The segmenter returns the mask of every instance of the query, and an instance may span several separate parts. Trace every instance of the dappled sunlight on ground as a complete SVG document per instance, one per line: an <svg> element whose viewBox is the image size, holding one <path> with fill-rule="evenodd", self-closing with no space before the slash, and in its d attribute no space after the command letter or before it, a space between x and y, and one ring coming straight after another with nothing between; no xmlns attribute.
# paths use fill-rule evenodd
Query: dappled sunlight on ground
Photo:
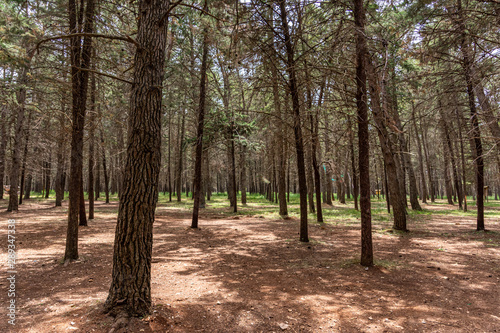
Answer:
<svg viewBox="0 0 500 333"><path fill-rule="evenodd" d="M445 205L424 205L425 211L420 214L411 214L409 220L410 233L393 232L389 215L383 215L383 201L378 208L379 219L374 223L374 245L376 266L366 270L358 264L360 243L359 220L351 205L345 206L336 202L329 210L326 224L310 223L310 243L298 242L298 220L272 218L277 205L252 203L239 215L233 214L218 201L201 213L200 229L190 229L190 212L181 204L160 202L154 227L154 243L152 265L152 294L155 307L152 316L131 321L130 332L273 332L285 331L296 332L491 332L500 331L499 300L500 272L500 220L490 220L485 223L490 232L475 232L475 216L458 216L448 212L457 208ZM80 260L66 266L61 263L64 251L67 207L52 208L49 201L31 201L16 214L0 213L0 233L5 234L7 220L13 216L19 221L17 228L19 253L17 284L19 307L17 332L108 332L113 319L101 313L101 307L106 298L111 278L112 251L118 204L96 203L96 219L89 222L89 227L80 228ZM8 332L7 322L0 322L0 332ZM1 248L1 260L6 261L6 248ZM255 214L250 215L249 207L260 210ZM0 301L4 305L7 297L3 292ZM7 274L2 270L0 277L4 282Z"/></svg>

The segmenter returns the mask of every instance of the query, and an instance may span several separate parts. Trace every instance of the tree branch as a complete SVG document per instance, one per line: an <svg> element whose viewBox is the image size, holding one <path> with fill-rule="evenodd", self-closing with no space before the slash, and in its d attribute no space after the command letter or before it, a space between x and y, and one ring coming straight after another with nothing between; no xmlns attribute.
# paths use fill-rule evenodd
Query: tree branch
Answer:
<svg viewBox="0 0 500 333"><path fill-rule="evenodd" d="M71 34L55 36L44 39L38 42L35 49L38 51L40 45L46 42L51 40L68 38L85 36L89 37L102 38L116 40L120 40L129 42L133 44L138 48L140 48L140 46L138 42L131 37L129 36L117 36L101 34L91 33L73 33L75 34Z"/></svg>

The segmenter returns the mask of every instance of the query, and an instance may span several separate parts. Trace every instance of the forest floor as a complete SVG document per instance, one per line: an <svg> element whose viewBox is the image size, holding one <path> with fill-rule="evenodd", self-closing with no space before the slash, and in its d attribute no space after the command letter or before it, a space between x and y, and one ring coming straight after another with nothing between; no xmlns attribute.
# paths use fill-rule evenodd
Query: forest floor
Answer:
<svg viewBox="0 0 500 333"><path fill-rule="evenodd" d="M409 233L392 232L390 217L384 209L384 201L373 202L374 250L376 266L366 269L359 265L360 247L359 213L353 209L352 202L324 207L327 224L314 223L313 214L309 225L310 243L298 242L298 207L292 206L290 219L280 219L275 204L255 198L237 214L230 213L224 196L215 196L201 215L200 230L189 229L191 200L183 199L183 203L167 203L165 197L160 198L154 228L154 244L152 270L152 293L154 308L151 317L132 319L122 332L500 332L500 202L489 202L486 209L486 232L475 232L475 211L464 213L440 200L433 205L424 205L423 213L409 212ZM23 205L18 213L5 213L7 200L0 201L0 259L4 268L0 273L0 332L110 332L114 319L102 313L102 305L106 298L111 279L113 244L118 203L96 202L96 218L80 230L79 261L63 266L67 217L67 206L53 208L53 200L30 199ZM17 314L15 327L7 323L7 219L15 219L17 256L16 295Z"/></svg>

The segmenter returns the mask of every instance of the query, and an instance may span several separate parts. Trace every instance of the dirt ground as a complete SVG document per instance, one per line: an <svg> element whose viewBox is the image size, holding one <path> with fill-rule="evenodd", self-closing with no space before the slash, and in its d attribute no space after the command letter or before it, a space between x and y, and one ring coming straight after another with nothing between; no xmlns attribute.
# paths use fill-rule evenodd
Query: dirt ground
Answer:
<svg viewBox="0 0 500 333"><path fill-rule="evenodd" d="M390 233L390 222L375 224L373 237L376 266L368 269L359 266L360 232L357 223L310 224L311 243L298 242L298 220L273 220L260 216L231 216L215 212L201 213L200 230L189 229L190 215L188 210L163 205L158 208L154 231L152 279L153 314L147 318L133 319L123 332L500 332L500 221L490 218L485 222L489 232L476 232L474 217L442 214L421 215L409 221L410 233ZM65 246L67 207L53 208L53 202L28 201L18 213L6 213L4 199L0 204L1 262L7 263L7 220L16 219L16 238L18 254L16 284L17 320L14 328L7 323L7 264L0 273L0 332L110 332L114 319L102 313L102 305L106 298L111 278L112 251L118 203L107 204L96 202L96 219L80 229L80 260L66 266L61 263ZM423 206L428 210L453 209L447 205Z"/></svg>

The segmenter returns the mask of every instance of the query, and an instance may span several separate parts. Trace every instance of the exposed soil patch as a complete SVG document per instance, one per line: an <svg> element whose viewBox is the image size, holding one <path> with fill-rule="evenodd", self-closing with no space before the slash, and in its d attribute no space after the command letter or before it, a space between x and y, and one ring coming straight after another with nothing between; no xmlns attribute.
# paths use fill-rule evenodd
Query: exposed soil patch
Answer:
<svg viewBox="0 0 500 333"><path fill-rule="evenodd" d="M360 241L359 226L351 224L310 224L311 243L298 243L298 223L295 219L271 220L260 217L234 217L202 211L199 230L190 229L190 211L163 205L158 208L155 226L152 277L154 312L150 317L132 320L118 332L424 332L500 332L500 221L487 219L486 225L489 232L476 232L474 217L442 214L416 216L409 224L410 233L390 233L388 222L375 225L374 247L377 266L366 270L358 264ZM7 220L13 218L17 220L16 231L18 253L16 286L18 311L15 329L8 325L6 317L7 288L6 269L0 271L0 284L4 290L0 295L1 311L0 332L109 332L114 320L101 311L110 284L112 256L117 204L96 203L96 219L80 230L80 260L67 266L61 264L65 243L67 207L52 208L52 202L47 204L30 201L16 214L5 213L5 200L0 203L1 261L6 262L6 240ZM444 205L424 207L436 210L449 210L454 208Z"/></svg>

